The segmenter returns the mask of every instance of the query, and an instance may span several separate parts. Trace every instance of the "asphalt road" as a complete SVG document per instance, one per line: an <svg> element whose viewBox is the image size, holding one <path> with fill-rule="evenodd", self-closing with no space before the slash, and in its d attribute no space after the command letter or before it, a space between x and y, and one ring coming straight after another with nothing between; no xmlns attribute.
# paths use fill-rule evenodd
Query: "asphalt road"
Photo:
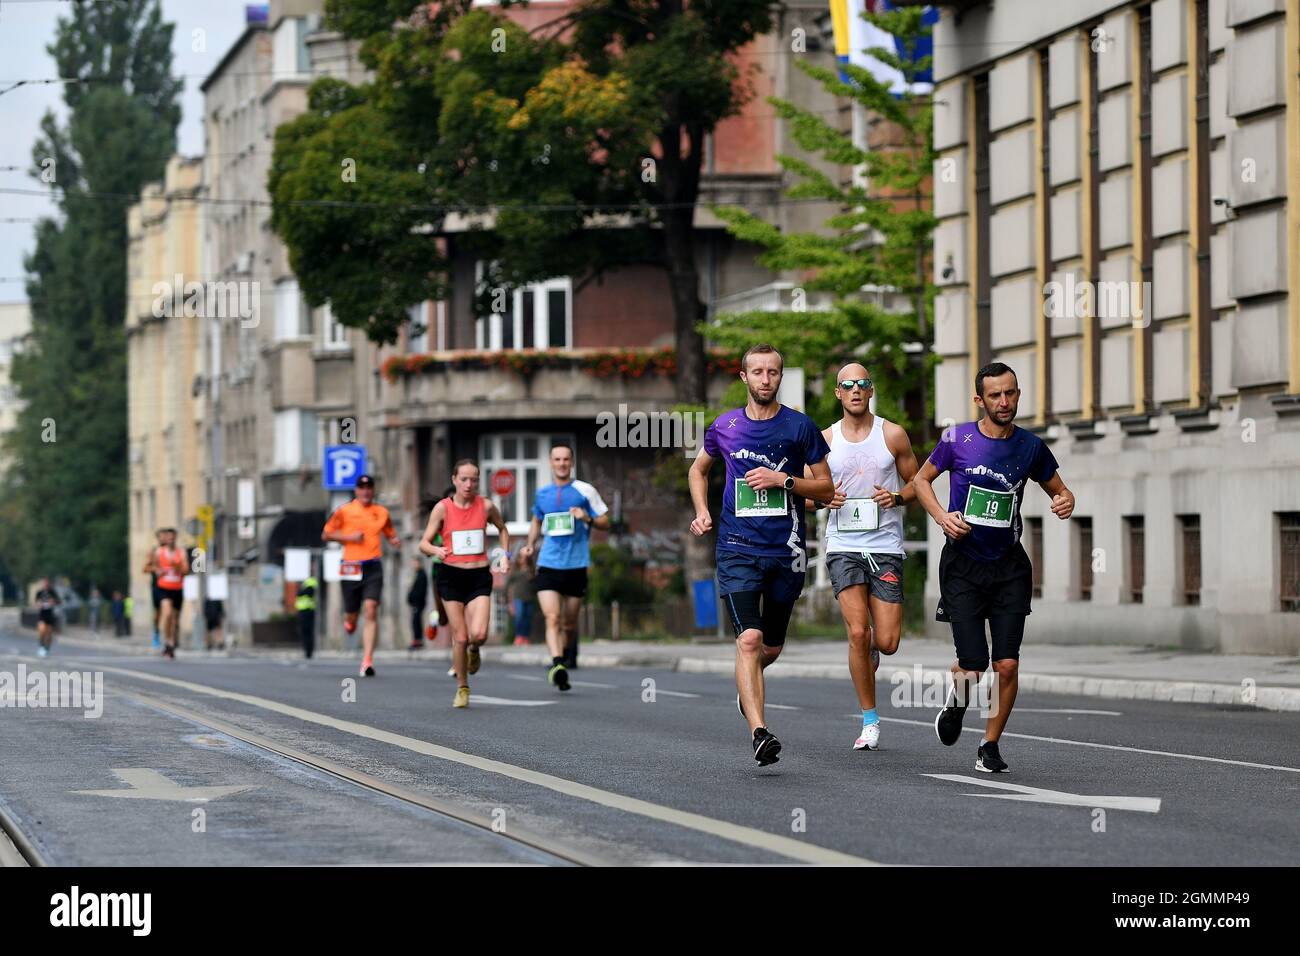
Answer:
<svg viewBox="0 0 1300 956"><path fill-rule="evenodd" d="M575 689L561 696L536 669L494 663L489 648L468 710L455 711L445 663L382 662L377 678L358 679L355 663L181 654L177 661L57 642L53 657L38 662L30 633L0 633L0 674L39 670L102 672L103 715L87 718L83 709L0 707L0 805L49 862L64 865L157 865L499 863L504 864L843 863L997 865L1292 865L1300 842L1300 716L1245 708L1023 694L1000 747L1013 772L994 776L973 770L980 723L971 713L959 744L946 749L934 738L934 707L891 705L892 687L879 687L882 750L852 751L860 719L849 682L771 676L768 722L785 747L779 764L760 769L752 758L731 679L637 668L575 670ZM383 783L377 788L314 765L325 761ZM433 809L387 793L388 787L420 795Z"/></svg>

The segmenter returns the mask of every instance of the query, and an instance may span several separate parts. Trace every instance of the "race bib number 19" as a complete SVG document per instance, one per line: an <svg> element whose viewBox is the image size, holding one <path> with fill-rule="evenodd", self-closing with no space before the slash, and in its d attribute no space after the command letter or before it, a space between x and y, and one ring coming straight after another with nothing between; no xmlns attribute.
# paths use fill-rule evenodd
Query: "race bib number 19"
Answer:
<svg viewBox="0 0 1300 956"><path fill-rule="evenodd" d="M1010 528L1014 503L1014 494L1009 491L993 490L970 486L963 516L969 524L1001 528Z"/></svg>
<svg viewBox="0 0 1300 956"><path fill-rule="evenodd" d="M750 518L783 516L788 513L786 492L784 488L766 489L755 491L743 479L737 478L735 482L734 511L737 517Z"/></svg>

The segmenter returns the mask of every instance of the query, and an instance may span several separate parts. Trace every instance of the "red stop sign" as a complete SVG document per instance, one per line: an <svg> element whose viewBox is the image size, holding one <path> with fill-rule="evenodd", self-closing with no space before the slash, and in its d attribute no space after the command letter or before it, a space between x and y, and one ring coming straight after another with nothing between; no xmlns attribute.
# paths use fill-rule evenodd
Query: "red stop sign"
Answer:
<svg viewBox="0 0 1300 956"><path fill-rule="evenodd" d="M494 471L491 480L491 486L494 493L501 496L509 495L515 488L515 476L513 471L506 469Z"/></svg>

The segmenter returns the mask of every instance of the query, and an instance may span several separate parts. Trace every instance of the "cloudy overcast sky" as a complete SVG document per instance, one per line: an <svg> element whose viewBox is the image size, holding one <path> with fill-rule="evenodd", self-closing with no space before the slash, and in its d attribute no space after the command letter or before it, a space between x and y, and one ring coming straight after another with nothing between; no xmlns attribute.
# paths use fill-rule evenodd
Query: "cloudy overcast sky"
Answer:
<svg viewBox="0 0 1300 956"><path fill-rule="evenodd" d="M162 0L163 17L176 25L173 38L173 74L183 77L182 118L178 133L178 151L186 156L202 154L202 96L198 88L243 30L246 2L233 0ZM54 39L57 21L69 8L68 0L0 0L0 92L21 80L55 78L56 65L45 49ZM51 108L63 119L62 87L56 84L26 85L0 95L0 188L39 189L45 186L27 175L42 116ZM26 299L23 281L23 257L33 249L34 223L2 221L12 219L28 220L53 213L55 206L44 197L0 193L0 302Z"/></svg>

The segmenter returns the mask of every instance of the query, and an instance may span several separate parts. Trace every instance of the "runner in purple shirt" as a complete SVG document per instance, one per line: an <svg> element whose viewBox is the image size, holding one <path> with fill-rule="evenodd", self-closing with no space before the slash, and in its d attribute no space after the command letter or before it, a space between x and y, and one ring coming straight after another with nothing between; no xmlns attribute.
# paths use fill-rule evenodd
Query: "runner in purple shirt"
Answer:
<svg viewBox="0 0 1300 956"><path fill-rule="evenodd" d="M762 669L776 660L782 649L791 612L803 586L806 568L804 498L830 499L834 491L826 456L830 448L810 418L775 401L783 370L782 356L770 345L756 345L742 357L740 376L749 389L747 405L723 414L708 428L701 451L687 474L696 515L690 527L695 536L705 535L714 526L708 505L708 475L715 457L725 460L726 480L717 539L717 576L719 592L725 602L737 637L737 706L752 730L754 755L761 767L776 762L782 745L765 725ZM804 477L806 464L813 477Z"/></svg>
<svg viewBox="0 0 1300 956"><path fill-rule="evenodd" d="M990 665L990 649L984 626L988 623L997 698L990 710L985 737L977 749L976 770L1001 773L1008 770L997 745L1016 699L1019 652L1032 595L1032 566L1020 542L1022 526L1020 510L1026 483L1036 481L1052 498L1051 510L1060 520L1068 519L1074 510L1075 498L1061 479L1053 453L1039 437L1014 425L1020 394L1015 374L1006 364L994 362L977 372L975 404L986 413L981 420L947 429L914 480L917 498L948 537L939 563L940 602L936 619L950 622L957 654L948 701L936 719L936 732L942 744L953 745L959 737L970 691ZM940 504L931 483L944 471L949 472L949 501L947 510Z"/></svg>

